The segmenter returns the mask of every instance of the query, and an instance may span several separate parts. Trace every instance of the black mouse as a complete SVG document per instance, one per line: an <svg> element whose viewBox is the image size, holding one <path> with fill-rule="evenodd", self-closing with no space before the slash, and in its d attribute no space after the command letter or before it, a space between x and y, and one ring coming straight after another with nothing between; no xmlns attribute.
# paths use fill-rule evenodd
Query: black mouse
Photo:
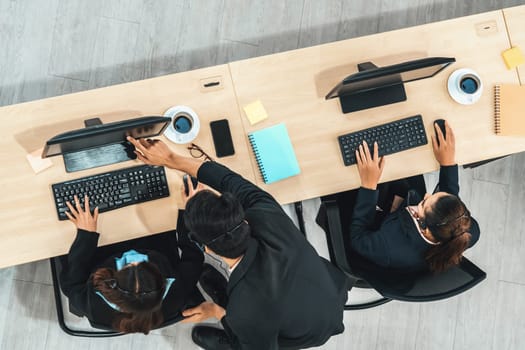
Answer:
<svg viewBox="0 0 525 350"><path fill-rule="evenodd" d="M188 196L189 194L189 189L187 180L189 176L190 177L192 184L194 190L197 187L198 181L195 177L191 176L187 175L189 174L184 174L183 176L183 180L185 195Z"/></svg>
<svg viewBox="0 0 525 350"><path fill-rule="evenodd" d="M441 130L444 138L446 141L446 135L445 120L443 119L436 119L433 124L437 124ZM438 135L436 130L434 130L435 132L435 137L438 145L439 147L439 140Z"/></svg>

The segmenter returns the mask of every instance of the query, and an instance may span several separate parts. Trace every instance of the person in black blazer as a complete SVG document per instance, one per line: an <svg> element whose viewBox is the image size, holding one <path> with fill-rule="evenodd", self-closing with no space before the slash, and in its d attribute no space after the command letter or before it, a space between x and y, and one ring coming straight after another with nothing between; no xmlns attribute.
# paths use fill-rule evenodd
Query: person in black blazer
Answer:
<svg viewBox="0 0 525 350"><path fill-rule="evenodd" d="M76 196L74 205L67 203L70 212L65 212L77 228L77 235L67 255L61 257L62 267L60 278L61 289L69 299L70 307L74 309L76 314L86 316L93 327L115 330L127 333L138 332L146 334L152 329L159 327L165 322L173 323L183 318L181 312L186 308L200 304L204 299L196 287L201 272L203 261L203 253L196 244L188 239L184 227L182 211L179 212L178 231L171 231L102 247L96 247L100 236L97 232L98 207L92 215L89 206L89 199L85 197L86 208L82 207ZM181 251L180 258L178 252L179 247Z"/></svg>
<svg viewBox="0 0 525 350"><path fill-rule="evenodd" d="M212 317L220 320L224 330L202 325L195 326L192 331L192 339L201 347L207 349L243 349L256 350L299 349L322 345L333 335L344 331L343 316L348 289L346 276L329 262L321 258L271 195L227 168L213 161L207 162L174 154L161 140L127 139L135 145L137 157L148 164L161 165L186 172L222 194L207 190L196 192L186 205L185 221L193 239L204 245L206 250L217 254L230 267L231 273L227 286L228 305L224 308L212 302L207 302L184 311L185 322L199 322Z"/></svg>
<svg viewBox="0 0 525 350"><path fill-rule="evenodd" d="M378 157L378 144L374 144L373 156L365 141L356 152L358 169L361 180L361 187L358 192L349 229L350 235L351 249L361 256L381 266L408 272L428 269L432 271L439 272L459 263L464 251L478 241L480 233L479 226L459 197L458 167L455 161L455 137L448 123L445 123L446 139L438 125L434 123L437 139L432 135L432 145L435 156L440 165L439 192L424 195L412 190L406 191L404 197L395 197L393 208L381 208L384 214L378 216L382 219L377 220L378 184L385 162L384 157Z"/></svg>

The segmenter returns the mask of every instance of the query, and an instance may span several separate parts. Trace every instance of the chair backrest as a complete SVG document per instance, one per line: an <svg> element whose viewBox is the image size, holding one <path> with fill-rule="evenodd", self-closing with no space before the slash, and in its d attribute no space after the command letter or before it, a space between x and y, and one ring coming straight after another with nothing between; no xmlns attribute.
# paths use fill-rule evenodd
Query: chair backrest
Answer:
<svg viewBox="0 0 525 350"><path fill-rule="evenodd" d="M441 273L433 273L428 271L409 274L405 274L394 271L384 270L380 272L375 268L371 270L361 269L356 270L353 265L354 272L367 281L369 285L385 297L400 301L417 302L434 301L452 297L461 293L473 287L486 278L486 273L480 269L468 259L464 257L459 265L452 267Z"/></svg>

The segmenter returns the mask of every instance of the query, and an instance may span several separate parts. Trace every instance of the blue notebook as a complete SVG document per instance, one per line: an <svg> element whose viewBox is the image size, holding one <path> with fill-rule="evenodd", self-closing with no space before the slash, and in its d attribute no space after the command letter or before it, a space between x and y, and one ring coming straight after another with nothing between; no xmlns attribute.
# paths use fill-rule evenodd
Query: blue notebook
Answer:
<svg viewBox="0 0 525 350"><path fill-rule="evenodd" d="M277 125L247 134L254 153L262 176L265 183L268 184L299 174L300 170L290 139L285 124L277 124Z"/></svg>

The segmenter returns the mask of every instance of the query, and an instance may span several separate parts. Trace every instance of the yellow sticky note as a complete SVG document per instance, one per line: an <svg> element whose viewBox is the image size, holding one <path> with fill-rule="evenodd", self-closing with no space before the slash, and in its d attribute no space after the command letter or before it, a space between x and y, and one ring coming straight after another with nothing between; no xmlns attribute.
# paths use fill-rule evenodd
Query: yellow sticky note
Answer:
<svg viewBox="0 0 525 350"><path fill-rule="evenodd" d="M521 64L525 63L525 58L519 47L516 46L504 51L503 50L502 55L505 63L508 69L512 69L516 67Z"/></svg>
<svg viewBox="0 0 525 350"><path fill-rule="evenodd" d="M263 120L268 118L268 116L265 109L260 100L256 101L244 106L243 108L249 121L251 125L253 125Z"/></svg>
<svg viewBox="0 0 525 350"><path fill-rule="evenodd" d="M26 157L31 166L35 173L38 173L52 166L53 164L51 160L47 158L41 158L41 153L42 155L43 148L40 148L31 153L27 154Z"/></svg>

